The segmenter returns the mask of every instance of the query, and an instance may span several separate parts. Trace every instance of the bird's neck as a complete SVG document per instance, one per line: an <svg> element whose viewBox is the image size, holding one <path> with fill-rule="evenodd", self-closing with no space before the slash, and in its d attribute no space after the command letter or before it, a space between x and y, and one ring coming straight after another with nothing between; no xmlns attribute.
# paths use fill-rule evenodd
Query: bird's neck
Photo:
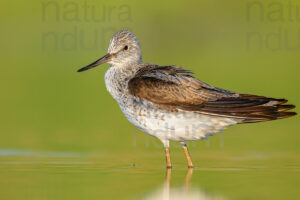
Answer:
<svg viewBox="0 0 300 200"><path fill-rule="evenodd" d="M125 65L127 66L111 65L110 67L107 71L105 75L105 81L106 87L109 92L113 97L115 99L119 102L124 96L128 95L128 83L131 78L133 78L136 73L142 66L143 65L137 64L135 65Z"/></svg>

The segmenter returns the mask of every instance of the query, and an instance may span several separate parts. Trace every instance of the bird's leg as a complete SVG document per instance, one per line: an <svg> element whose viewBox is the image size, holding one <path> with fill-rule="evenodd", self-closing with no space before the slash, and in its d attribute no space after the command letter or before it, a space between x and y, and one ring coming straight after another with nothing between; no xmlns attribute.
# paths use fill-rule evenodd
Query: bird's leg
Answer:
<svg viewBox="0 0 300 200"><path fill-rule="evenodd" d="M169 147L165 147L166 161L166 165L167 163L166 167L168 168L172 168L171 162L170 155Z"/></svg>
<svg viewBox="0 0 300 200"><path fill-rule="evenodd" d="M188 150L186 143L182 143L182 146L184 150L186 158L187 158L188 166L188 168L194 168L194 166L192 162L191 157Z"/></svg>
<svg viewBox="0 0 300 200"><path fill-rule="evenodd" d="M172 168L170 156L169 145L169 140L162 140L163 145L164 144L166 159L166 165L167 163L166 168Z"/></svg>

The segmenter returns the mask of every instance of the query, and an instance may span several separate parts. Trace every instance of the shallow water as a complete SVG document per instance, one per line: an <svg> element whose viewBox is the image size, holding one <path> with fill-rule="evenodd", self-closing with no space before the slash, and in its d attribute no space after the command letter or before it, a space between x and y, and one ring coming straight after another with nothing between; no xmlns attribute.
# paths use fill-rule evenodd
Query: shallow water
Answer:
<svg viewBox="0 0 300 200"><path fill-rule="evenodd" d="M163 158L161 154L153 153L145 154L107 153L87 154L75 152L37 152L26 150L2 149L0 153L0 193L1 199L255 199L300 199L300 193L297 186L300 182L300 157L281 153L277 154L250 153L241 157L213 153L195 157L197 167L191 170L186 168L183 162L174 163L174 169L168 170L163 167ZM199 158L202 163L200 166Z"/></svg>

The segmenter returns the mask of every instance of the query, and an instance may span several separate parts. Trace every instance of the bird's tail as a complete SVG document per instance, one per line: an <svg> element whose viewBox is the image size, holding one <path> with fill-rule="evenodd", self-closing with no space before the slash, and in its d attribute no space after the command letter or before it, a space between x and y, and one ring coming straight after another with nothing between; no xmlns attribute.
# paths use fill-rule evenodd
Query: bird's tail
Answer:
<svg viewBox="0 0 300 200"><path fill-rule="evenodd" d="M243 123L251 123L258 122L267 121L286 118L297 115L297 113L295 112L287 112L290 110L295 108L297 106L290 104L284 104L288 102L287 101L286 99L277 99L260 96L252 95L242 94L239 96L243 99L254 100L262 102L264 102L263 104L255 106L250 109L250 111L248 107L248 113L245 109L246 112L244 114L244 119L240 122Z"/></svg>

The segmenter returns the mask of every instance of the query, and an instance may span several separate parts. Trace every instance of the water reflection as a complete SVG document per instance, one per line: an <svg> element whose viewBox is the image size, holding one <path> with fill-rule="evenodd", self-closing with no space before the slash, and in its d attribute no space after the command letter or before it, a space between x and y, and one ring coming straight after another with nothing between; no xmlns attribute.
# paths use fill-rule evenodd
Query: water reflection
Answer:
<svg viewBox="0 0 300 200"><path fill-rule="evenodd" d="M191 187L190 185L191 177L192 179L193 169L189 168L185 177L184 182L182 187L171 187L170 185L171 179L172 169L167 169L166 172L166 176L164 184L158 189L145 197L142 199L153 200L180 200L184 199L193 200L221 200L226 199L222 196L221 196L209 193L198 187Z"/></svg>

